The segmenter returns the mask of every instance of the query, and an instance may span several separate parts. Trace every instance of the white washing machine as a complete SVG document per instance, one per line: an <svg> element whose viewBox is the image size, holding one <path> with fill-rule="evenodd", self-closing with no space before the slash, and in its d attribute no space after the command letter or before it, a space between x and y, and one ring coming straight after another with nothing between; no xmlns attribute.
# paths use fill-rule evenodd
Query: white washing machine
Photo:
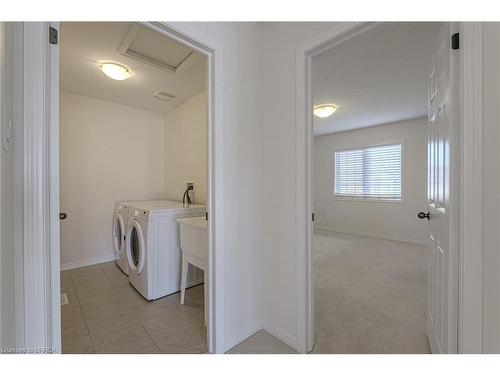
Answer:
<svg viewBox="0 0 500 375"><path fill-rule="evenodd" d="M124 273L128 275L128 263L125 252L126 248L125 244L126 242L126 231L128 226L129 208L127 202L123 201L119 201L115 203L115 209L113 217L112 234L112 240L115 253L115 259L117 265Z"/></svg>
<svg viewBox="0 0 500 375"><path fill-rule="evenodd" d="M128 262L130 283L148 300L154 300L179 291L181 278L181 256L179 232L179 225L176 221L177 218L204 216L207 208L203 205L192 205L185 209L181 202L171 201L162 202L150 202L129 207L129 219L126 240L126 255ZM188 287L203 283L203 271L193 267L189 270Z"/></svg>
<svg viewBox="0 0 500 375"><path fill-rule="evenodd" d="M146 201L139 200L135 201L117 201L115 204L115 208L113 217L112 232L112 240L115 253L116 265L127 275L129 274L128 261L126 255L126 234L128 226L129 214L129 207L132 205L139 205L143 204L154 205L160 205L163 203L169 201L163 200L150 200Z"/></svg>

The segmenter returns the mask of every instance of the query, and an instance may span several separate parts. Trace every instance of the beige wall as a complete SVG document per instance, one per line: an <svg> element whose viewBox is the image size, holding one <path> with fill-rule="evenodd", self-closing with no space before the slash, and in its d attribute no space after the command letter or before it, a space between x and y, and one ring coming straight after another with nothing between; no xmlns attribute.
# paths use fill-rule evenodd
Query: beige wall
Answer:
<svg viewBox="0 0 500 375"><path fill-rule="evenodd" d="M423 244L427 244L427 222L416 218L418 211L425 211L427 206L427 122L425 118L413 120L322 136L315 137L314 146L314 192L315 228L338 231ZM354 148L384 143L387 142L403 142L403 201L399 203L370 201L355 201L341 200L332 198L332 154L334 148Z"/></svg>
<svg viewBox="0 0 500 375"><path fill-rule="evenodd" d="M166 198L174 200L181 200L188 181L194 183L194 197L195 203L206 204L207 200L207 166L206 133L207 125L206 120L207 104L206 92L201 92L180 106L173 109L165 115L165 186Z"/></svg>
<svg viewBox="0 0 500 375"><path fill-rule="evenodd" d="M159 199L164 197L165 187L165 159L164 155L165 139L164 115L127 106L99 100L66 92L61 92L60 103L60 167L61 211L68 213L68 218L61 222L61 263L63 268L100 262L113 259L114 255L111 239L111 228L115 200Z"/></svg>

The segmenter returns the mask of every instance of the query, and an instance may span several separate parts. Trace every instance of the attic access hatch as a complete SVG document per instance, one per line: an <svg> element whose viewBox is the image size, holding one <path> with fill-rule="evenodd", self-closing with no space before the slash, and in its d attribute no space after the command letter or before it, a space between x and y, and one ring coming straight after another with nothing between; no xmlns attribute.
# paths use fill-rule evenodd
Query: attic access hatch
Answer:
<svg viewBox="0 0 500 375"><path fill-rule="evenodd" d="M201 59L201 55L189 48L179 44L161 35L154 31L141 26L137 24L132 24L120 46L118 52L127 57L143 63L174 74L180 75L195 63Z"/></svg>

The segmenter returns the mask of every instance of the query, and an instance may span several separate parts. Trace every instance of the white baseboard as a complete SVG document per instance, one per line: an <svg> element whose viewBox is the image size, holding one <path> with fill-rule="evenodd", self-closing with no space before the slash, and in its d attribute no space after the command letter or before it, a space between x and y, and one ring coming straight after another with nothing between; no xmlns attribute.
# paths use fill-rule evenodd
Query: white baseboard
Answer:
<svg viewBox="0 0 500 375"><path fill-rule="evenodd" d="M248 332L237 338L233 340L228 344L225 345L224 353L226 353L234 347L247 339L252 336L263 328L259 326L252 329Z"/></svg>
<svg viewBox="0 0 500 375"><path fill-rule="evenodd" d="M268 333L281 341L296 351L298 351L297 348L297 341L296 339L267 321L263 321L262 324L262 329Z"/></svg>
<svg viewBox="0 0 500 375"><path fill-rule="evenodd" d="M329 233L333 233L333 232L349 234L361 236L370 237L381 239L389 240L407 243L417 245L421 245L426 246L428 242L418 240L401 237L390 236L384 235L365 232L349 230L324 227L319 226L315 224L315 232L319 232L321 231Z"/></svg>
<svg viewBox="0 0 500 375"><path fill-rule="evenodd" d="M106 262L113 261L115 260L115 254L111 254L106 256L93 258L89 259L61 264L60 269L62 271L79 268L81 267L93 265Z"/></svg>
<svg viewBox="0 0 500 375"><path fill-rule="evenodd" d="M263 321L260 326L256 327L252 329L247 333L231 341L226 347L224 351L225 353L255 334L259 331L262 330L273 336L284 343L289 346L293 349L297 351L297 344L296 339L279 329L271 323Z"/></svg>

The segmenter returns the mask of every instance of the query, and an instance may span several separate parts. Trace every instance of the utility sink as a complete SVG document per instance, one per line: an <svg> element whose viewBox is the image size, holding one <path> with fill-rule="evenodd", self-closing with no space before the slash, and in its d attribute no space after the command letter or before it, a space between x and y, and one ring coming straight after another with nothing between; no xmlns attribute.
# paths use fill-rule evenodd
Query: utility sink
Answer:
<svg viewBox="0 0 500 375"><path fill-rule="evenodd" d="M179 224L180 228L180 244L182 256L181 285L181 292L180 305L184 304L186 289L188 266L190 264L204 270L204 295L205 325L207 325L208 317L207 289L208 271L208 239L207 222L205 217L192 217L190 218L180 218L176 220Z"/></svg>
<svg viewBox="0 0 500 375"><path fill-rule="evenodd" d="M192 217L190 218L180 218L176 220L180 226L180 239L182 251L191 255L208 264L208 239L207 222L205 217Z"/></svg>

